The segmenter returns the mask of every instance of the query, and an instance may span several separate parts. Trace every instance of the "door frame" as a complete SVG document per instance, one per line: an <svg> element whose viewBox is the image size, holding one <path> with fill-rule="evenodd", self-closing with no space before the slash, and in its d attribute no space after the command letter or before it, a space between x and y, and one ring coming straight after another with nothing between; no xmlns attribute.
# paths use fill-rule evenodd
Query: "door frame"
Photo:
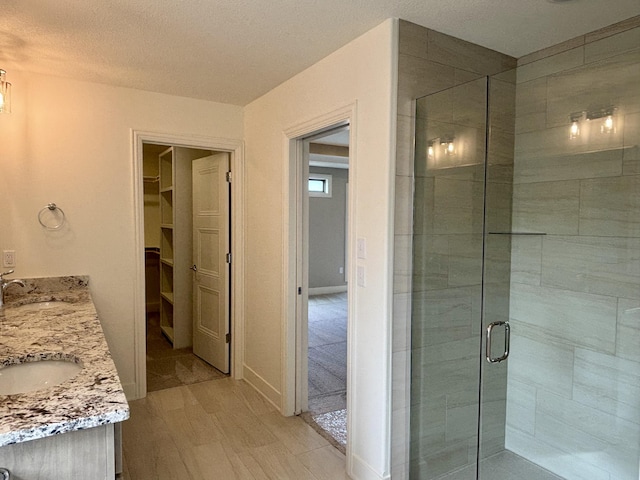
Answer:
<svg viewBox="0 0 640 480"><path fill-rule="evenodd" d="M307 327L304 323L306 317L301 310L308 296L308 259L303 257L308 248L303 230L307 220L301 216L304 174L309 171L303 162L303 143L308 137L343 126L349 126L349 164L348 203L349 221L346 234L348 241L347 264L355 258L355 236L357 170L356 139L357 127L356 123L357 105L353 103L341 108L285 129L283 139L285 156L283 182L284 204L284 285L284 305L285 319L283 326L284 347L282 361L283 415L299 414L304 379L308 382L308 371L303 371L309 364L303 357L307 349L305 344ZM352 434L352 421L355 405L355 377L357 373L353 369L355 355L354 328L356 296L354 269L346 265L349 278L347 289L348 295L347 328L347 471L351 471L353 442L358 437ZM303 290L302 295L298 295L299 285Z"/></svg>
<svg viewBox="0 0 640 480"><path fill-rule="evenodd" d="M144 398L147 392L146 371L146 323L145 290L144 223L143 173L143 143L155 144L229 152L232 176L230 216L231 224L231 248L232 255L230 291L231 297L230 327L231 331L231 376L236 379L242 378L242 366L244 355L244 317L243 313L244 295L243 283L244 247L244 144L242 140L211 137L193 136L144 131L131 129L131 149L134 204L134 247L135 275L133 320L135 385L132 399Z"/></svg>

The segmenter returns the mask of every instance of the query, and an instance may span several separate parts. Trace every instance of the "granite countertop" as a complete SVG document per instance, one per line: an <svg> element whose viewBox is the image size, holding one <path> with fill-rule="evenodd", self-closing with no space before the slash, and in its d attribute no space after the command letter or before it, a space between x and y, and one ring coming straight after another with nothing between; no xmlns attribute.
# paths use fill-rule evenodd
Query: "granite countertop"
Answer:
<svg viewBox="0 0 640 480"><path fill-rule="evenodd" d="M126 420L129 416L129 408L99 320L89 292L87 276L25 279L26 288L14 284L6 290L4 307L0 307L0 368L18 363L48 359L72 361L83 365L83 369L74 377L56 386L33 392L10 395L0 395L0 446L7 445ZM56 302L39 308L21 308L21 306L40 302Z"/></svg>

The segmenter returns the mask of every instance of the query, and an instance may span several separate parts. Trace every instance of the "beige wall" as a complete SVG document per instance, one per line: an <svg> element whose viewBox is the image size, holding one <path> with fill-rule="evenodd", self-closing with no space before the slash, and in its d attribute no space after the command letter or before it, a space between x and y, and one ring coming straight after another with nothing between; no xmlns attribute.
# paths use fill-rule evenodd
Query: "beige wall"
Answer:
<svg viewBox="0 0 640 480"><path fill-rule="evenodd" d="M112 353L126 391L132 395L135 380L134 359L134 303L135 267L133 172L131 129L175 134L241 139L243 135L243 113L241 107L94 84L12 71L13 95L13 114L0 116L0 186L3 202L0 212L0 249L15 249L17 253L16 277L26 277L86 274L91 278L91 291ZM66 212L67 224L58 231L47 231L38 224L37 213L48 202L55 202Z"/></svg>
<svg viewBox="0 0 640 480"><path fill-rule="evenodd" d="M389 473L390 320L392 193L393 108L395 63L394 59L395 21L388 20L247 106L245 110L246 167L245 252L245 377L250 379L271 398L283 407L287 393L284 382L286 358L283 353L288 319L285 267L290 259L284 257L288 231L288 155L284 132L296 126L352 104L356 104L355 124L352 129L354 160L351 170L355 209L353 238L366 237L368 258L362 262L367 271L367 287L352 288L350 344L351 396L357 407L352 411L350 436L355 478L387 478Z"/></svg>

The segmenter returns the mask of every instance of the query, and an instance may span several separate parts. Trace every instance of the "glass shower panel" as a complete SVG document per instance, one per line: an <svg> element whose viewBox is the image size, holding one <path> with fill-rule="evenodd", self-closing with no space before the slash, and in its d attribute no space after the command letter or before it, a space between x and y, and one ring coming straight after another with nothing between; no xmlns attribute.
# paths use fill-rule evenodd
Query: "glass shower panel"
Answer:
<svg viewBox="0 0 640 480"><path fill-rule="evenodd" d="M465 468L472 470L475 479L478 444L479 398L479 371L483 261L484 197L487 78L476 80L417 100L414 207L412 321L411 425L410 478L424 480L437 479Z"/></svg>
<svg viewBox="0 0 640 480"><path fill-rule="evenodd" d="M640 153L640 44L624 50L604 49L594 56L598 42L587 46L583 64L524 81L521 77L516 90L516 124L512 215L513 231L541 233L542 235L511 235L510 311L511 351L508 361L505 455L517 455L543 468L555 476L526 477L601 480L639 480L640 439ZM503 478L487 472L483 479ZM485 364L485 373L493 367Z"/></svg>

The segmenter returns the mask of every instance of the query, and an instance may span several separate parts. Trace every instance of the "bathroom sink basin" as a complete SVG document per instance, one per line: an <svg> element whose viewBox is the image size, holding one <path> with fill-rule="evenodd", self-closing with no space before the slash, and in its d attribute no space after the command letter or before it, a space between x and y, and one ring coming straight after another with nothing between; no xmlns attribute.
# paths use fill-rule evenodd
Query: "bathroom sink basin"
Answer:
<svg viewBox="0 0 640 480"><path fill-rule="evenodd" d="M44 302L40 302L30 303L18 306L13 308L22 311L38 311L45 310L57 307L67 302L57 301L46 301Z"/></svg>
<svg viewBox="0 0 640 480"><path fill-rule="evenodd" d="M31 392L52 387L72 378L82 370L82 365L70 361L58 360L40 360L42 361L28 362L8 366L0 369L0 395L10 395Z"/></svg>

